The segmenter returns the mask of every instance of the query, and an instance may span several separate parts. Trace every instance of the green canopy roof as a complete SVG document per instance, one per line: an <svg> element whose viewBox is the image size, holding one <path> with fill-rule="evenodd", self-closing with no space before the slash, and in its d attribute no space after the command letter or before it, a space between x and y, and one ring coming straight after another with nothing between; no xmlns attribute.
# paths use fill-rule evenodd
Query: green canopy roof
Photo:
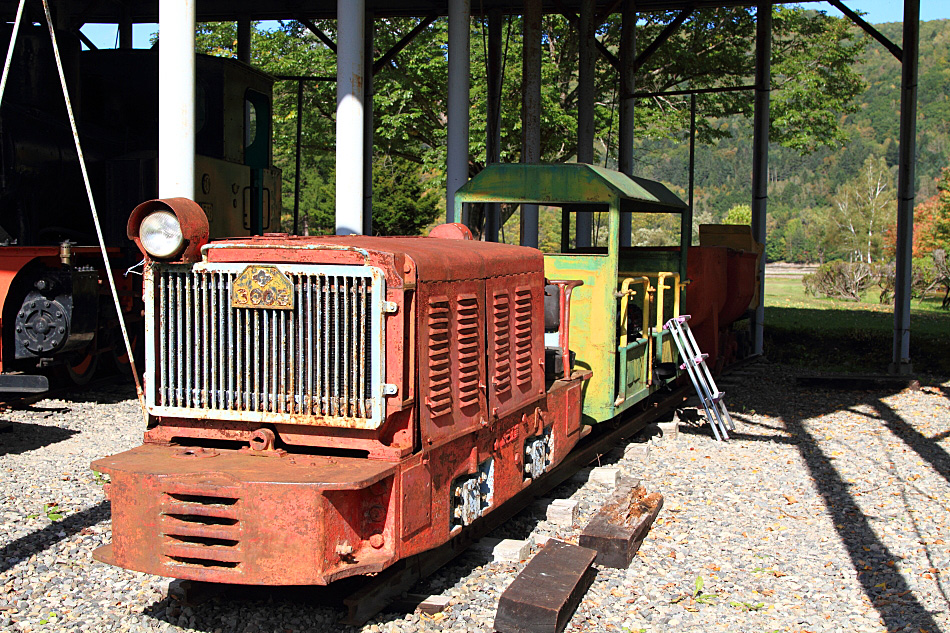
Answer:
<svg viewBox="0 0 950 633"><path fill-rule="evenodd" d="M593 165L579 163L543 164L498 163L489 165L457 191L455 195L455 203L488 202L534 203L556 206L568 204L607 204L622 211L680 213L687 211L687 205L663 184L643 178L628 176L622 173Z"/></svg>

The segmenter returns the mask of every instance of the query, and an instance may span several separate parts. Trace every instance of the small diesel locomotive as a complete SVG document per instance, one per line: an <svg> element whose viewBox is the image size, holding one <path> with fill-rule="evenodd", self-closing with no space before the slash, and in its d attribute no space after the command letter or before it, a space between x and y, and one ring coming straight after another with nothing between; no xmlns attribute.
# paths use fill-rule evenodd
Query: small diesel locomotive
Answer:
<svg viewBox="0 0 950 633"><path fill-rule="evenodd" d="M678 313L687 267L689 211L665 186L586 165L499 165L488 168L459 191L460 201L544 202L575 210L607 211L610 230L607 246L550 255L525 247L475 241L463 224L442 224L425 237L301 237L276 234L209 242L205 212L186 199L153 200L134 209L128 233L145 254L146 393L149 422L142 446L92 463L95 470L109 474L114 541L96 551L96 559L134 570L183 579L254 585L324 585L345 577L377 573L399 560L441 545L510 499L567 456L591 425L613 418L660 388L653 369L676 360L661 321ZM619 247L620 211L681 213L686 235L682 248L644 251Z"/></svg>

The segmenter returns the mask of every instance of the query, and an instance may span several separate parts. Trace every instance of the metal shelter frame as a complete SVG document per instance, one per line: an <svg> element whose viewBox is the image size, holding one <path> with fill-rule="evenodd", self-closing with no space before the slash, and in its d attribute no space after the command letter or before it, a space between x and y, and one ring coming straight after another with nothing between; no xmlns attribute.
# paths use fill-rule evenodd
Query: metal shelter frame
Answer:
<svg viewBox="0 0 950 633"><path fill-rule="evenodd" d="M52 0L58 27L76 32L89 47L93 45L78 32L83 23L118 23L120 47L132 47L132 25L159 22L162 45L159 51L161 105L159 157L159 192L162 197L194 196L194 33L196 21L236 21L238 25L238 59L250 61L250 25L253 20L298 20L338 55L337 88L337 137L348 141L337 145L337 233L368 233L372 225L372 76L438 16L449 16L448 145L446 207L453 222L454 194L468 179L470 48L472 0L291 0L125 0L85 3ZM500 69L502 14L524 15L523 104L523 162L540 163L540 87L541 19L544 13L563 13L581 32L577 161L593 162L593 59L599 53L619 72L620 95L619 164L621 172L632 175L636 70L698 9L749 5L757 8L753 131L752 226L755 238L764 243L768 197L767 192L771 33L771 7L779 0L477 0L477 10L488 19L489 69ZM897 58L902 67L897 222L897 268L891 372L912 373L909 349L911 257L915 190L916 116L920 0L904 0L903 45L894 44L839 0L828 0ZM420 17L421 25L379 60L372 60L373 20L397 16ZM636 15L661 10L681 11L663 32L637 54ZM498 161L501 84L489 81L488 163ZM618 12L623 16L619 56L609 52L593 35L607 15ZM522 244L537 246L537 208L522 209ZM754 318L755 352L762 352L764 308L760 303ZM337 42L315 27L314 19L338 19ZM579 213L576 242L584 245L590 238L590 222ZM496 207L487 214L487 237L496 237L500 220ZM0 11L11 17L16 11L16 0L0 0ZM630 218L624 213L620 229L629 245Z"/></svg>

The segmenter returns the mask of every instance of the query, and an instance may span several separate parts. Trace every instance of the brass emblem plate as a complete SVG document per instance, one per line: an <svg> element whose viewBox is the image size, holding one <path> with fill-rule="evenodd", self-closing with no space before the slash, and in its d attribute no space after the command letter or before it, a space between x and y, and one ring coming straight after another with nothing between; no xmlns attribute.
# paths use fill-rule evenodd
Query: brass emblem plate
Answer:
<svg viewBox="0 0 950 633"><path fill-rule="evenodd" d="M289 310L294 308L294 290L292 282L283 273L273 266L250 265L238 275L233 284L231 295L231 307L238 308L282 309Z"/></svg>

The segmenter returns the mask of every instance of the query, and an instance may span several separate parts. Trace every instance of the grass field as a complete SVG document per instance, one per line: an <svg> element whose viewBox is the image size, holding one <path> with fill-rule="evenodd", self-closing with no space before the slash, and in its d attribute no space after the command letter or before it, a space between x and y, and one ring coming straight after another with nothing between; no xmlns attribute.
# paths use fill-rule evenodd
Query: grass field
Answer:
<svg viewBox="0 0 950 633"><path fill-rule="evenodd" d="M878 290L872 289L861 303L812 297L804 293L800 277L766 277L765 353L772 360L810 367L817 370L864 373L885 373L891 360L893 333L893 304L878 304ZM917 373L950 376L950 311L939 309L942 292L921 302L913 299L911 318L911 360Z"/></svg>

